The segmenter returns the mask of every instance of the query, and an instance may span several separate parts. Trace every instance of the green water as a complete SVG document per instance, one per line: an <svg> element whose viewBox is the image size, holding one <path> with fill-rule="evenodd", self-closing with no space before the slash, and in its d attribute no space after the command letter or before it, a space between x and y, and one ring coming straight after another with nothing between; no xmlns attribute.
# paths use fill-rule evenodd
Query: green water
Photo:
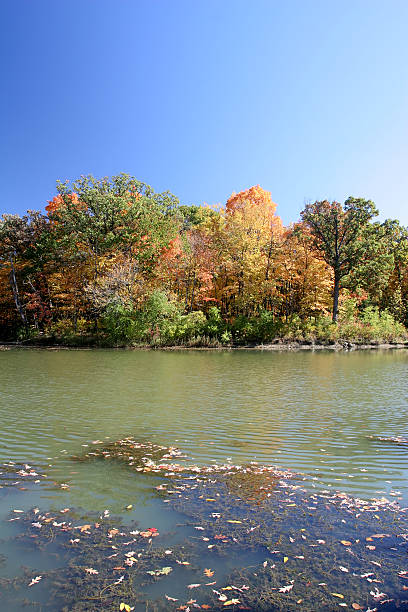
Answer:
<svg viewBox="0 0 408 612"><path fill-rule="evenodd" d="M406 495L408 456L405 447L378 443L368 439L369 435L408 435L408 355L406 351L335 353L282 353L239 351L234 352L79 351L14 350L0 353L0 460L14 459L34 463L47 461L51 457L56 470L72 468L64 459L64 455L78 452L93 439L116 438L127 435L141 436L158 443L179 445L200 462L223 461L229 457L237 463L251 460L282 465L311 474L324 484L365 496L374 496L379 491L390 491L391 486ZM103 473L94 483L80 482L81 494L103 496L106 483Z"/></svg>
<svg viewBox="0 0 408 612"><path fill-rule="evenodd" d="M408 455L406 447L374 441L368 436L408 436L408 354L405 350L343 353L323 352L282 353L253 351L188 351L172 352L93 350L13 350L0 352L0 461L12 460L43 466L51 480L70 485L66 490L52 484L35 492L2 489L0 500L0 538L9 539L17 530L17 526L4 520L12 508L28 509L34 505L44 508L76 506L100 512L106 508L139 521L143 525L159 525L161 529L171 529L180 518L152 496L149 477L139 478L115 464L75 464L69 457L89 449L95 440L112 440L129 435L161 444L179 446L200 464L230 461L238 464L251 461L288 467L307 474L309 487L338 489L365 498L386 496L408 506ZM6 575L18 573L22 554L10 544L3 546L8 561L1 571ZM23 561L31 567L40 569L53 562L49 559L37 558L33 553ZM134 507L131 513L123 513L124 506L131 503Z"/></svg>

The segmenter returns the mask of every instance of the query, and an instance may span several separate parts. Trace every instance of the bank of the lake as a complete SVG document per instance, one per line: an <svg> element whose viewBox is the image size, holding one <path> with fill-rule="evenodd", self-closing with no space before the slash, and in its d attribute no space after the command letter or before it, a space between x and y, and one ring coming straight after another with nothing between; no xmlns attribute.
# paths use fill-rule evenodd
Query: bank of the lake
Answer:
<svg viewBox="0 0 408 612"><path fill-rule="evenodd" d="M237 344L224 344L216 343L212 346L191 345L187 346L178 344L170 345L156 345L152 344L130 345L107 346L96 341L89 343L66 343L48 338L42 338L34 340L17 342L0 341L0 350L25 349L64 350L68 349L77 350L96 350L100 349L125 350L150 350L173 351L233 351L238 350L247 351L340 351L408 349L408 342L383 342L361 343L344 340L338 342L321 344L312 342L283 342L278 339L274 342L267 343Z"/></svg>

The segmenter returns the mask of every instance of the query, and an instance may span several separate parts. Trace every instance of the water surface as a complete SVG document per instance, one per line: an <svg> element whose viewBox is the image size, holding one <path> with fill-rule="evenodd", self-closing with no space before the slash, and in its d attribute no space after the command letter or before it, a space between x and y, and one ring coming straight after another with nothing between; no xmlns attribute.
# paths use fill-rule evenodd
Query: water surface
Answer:
<svg viewBox="0 0 408 612"><path fill-rule="evenodd" d="M404 350L342 353L326 352L210 351L12 350L0 352L0 462L11 460L40 466L52 480L47 486L24 492L14 489L0 490L0 533L7 562L0 572L8 577L18 573L23 557L11 538L18 532L18 524L5 521L11 508L27 509L37 505L42 508L80 507L101 512L106 508L144 525L160 525L160 531L172 530L183 518L171 512L152 494L153 476L140 478L115 463L73 463L70 456L90 449L94 440L114 440L128 435L160 444L179 446L200 464L231 461L237 465L251 461L281 466L305 473L309 488L339 489L363 498L386 496L408 506L408 454L405 446L375 441L370 436L408 436L408 352ZM52 565L52 559L24 551L24 563L38 571ZM123 512L127 504L133 504L133 512ZM69 484L69 489L61 489L61 483Z"/></svg>
<svg viewBox="0 0 408 612"><path fill-rule="evenodd" d="M344 353L322 352L279 353L254 351L191 351L169 352L104 350L76 351L13 350L0 353L0 460L10 459L53 464L57 470L74 470L64 456L77 452L92 440L135 435L168 445L175 444L187 450L200 463L230 459L235 462L257 461L281 465L310 474L324 484L364 496L375 496L380 491L398 490L407 495L408 456L405 447L372 441L368 435L392 436L408 434L408 354L405 350ZM94 475L95 493L101 493L106 482L103 473ZM81 482L88 492L92 493L86 482Z"/></svg>

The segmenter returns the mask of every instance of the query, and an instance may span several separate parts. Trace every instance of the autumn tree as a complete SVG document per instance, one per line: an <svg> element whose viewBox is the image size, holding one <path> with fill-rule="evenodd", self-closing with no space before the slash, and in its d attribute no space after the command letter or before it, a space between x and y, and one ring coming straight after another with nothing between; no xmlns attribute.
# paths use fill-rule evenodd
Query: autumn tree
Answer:
<svg viewBox="0 0 408 612"><path fill-rule="evenodd" d="M337 323L339 293L343 281L360 262L367 248L367 242L364 238L363 233L369 222L378 212L373 202L365 199L349 197L343 205L337 202L319 201L307 205L301 213L302 220L310 230L314 238L315 245L320 251L324 260L333 269L333 299L332 320Z"/></svg>
<svg viewBox="0 0 408 612"><path fill-rule="evenodd" d="M286 228L280 248L275 259L275 273L277 277L277 290L276 301L280 306L279 313L287 319L290 315L297 314L302 320L312 316L316 318L320 316L326 316L331 308L331 298L330 291L332 283L331 269L321 257L319 252L314 243L313 236L303 223L298 223L293 226Z"/></svg>
<svg viewBox="0 0 408 612"><path fill-rule="evenodd" d="M282 232L282 222L276 214L276 204L272 201L270 193L264 190L258 185L231 196L226 203L225 210L219 218L211 219L207 225L217 266L216 275L216 298L221 297L224 311L229 311L230 315L251 314L261 307L264 307L273 293L275 286L275 279L272 272L274 255Z"/></svg>
<svg viewBox="0 0 408 612"><path fill-rule="evenodd" d="M25 216L13 215L4 215L0 221L0 261L7 272L16 310L22 324L27 326L30 310L36 324L50 313L50 307L46 277L44 273L45 267L54 257L54 237L47 216L35 211L29 211Z"/></svg>
<svg viewBox="0 0 408 612"><path fill-rule="evenodd" d="M125 278L135 280L137 276L149 277L153 274L162 252L177 234L178 220L176 213L178 200L170 192L157 193L149 186L126 174L122 174L109 178L97 179L91 176L84 176L73 182L57 183L58 194L49 204L47 209L51 223L54 227L67 267L83 270L78 281L82 285L81 294L90 301L95 319L101 303L100 293L107 293L109 286L114 286L119 278L123 284ZM104 285L99 291L98 284ZM119 269L123 264L123 270Z"/></svg>

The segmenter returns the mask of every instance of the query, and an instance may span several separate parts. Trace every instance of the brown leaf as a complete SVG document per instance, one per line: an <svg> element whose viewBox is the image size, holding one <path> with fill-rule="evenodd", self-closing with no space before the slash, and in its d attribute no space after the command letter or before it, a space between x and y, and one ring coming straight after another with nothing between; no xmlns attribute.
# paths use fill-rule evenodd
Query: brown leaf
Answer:
<svg viewBox="0 0 408 612"><path fill-rule="evenodd" d="M109 537L112 537L119 533L119 530L115 528L113 528L108 531Z"/></svg>

